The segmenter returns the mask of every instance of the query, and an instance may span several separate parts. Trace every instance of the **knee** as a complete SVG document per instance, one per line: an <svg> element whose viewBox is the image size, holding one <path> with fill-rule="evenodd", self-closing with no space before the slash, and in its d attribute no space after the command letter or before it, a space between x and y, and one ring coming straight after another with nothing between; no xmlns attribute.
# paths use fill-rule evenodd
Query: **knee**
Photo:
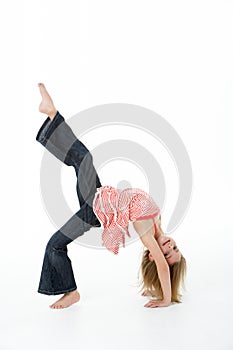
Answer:
<svg viewBox="0 0 233 350"><path fill-rule="evenodd" d="M90 152L86 147L81 141L77 139L72 145L67 155L69 156L72 161L74 166L80 166L84 159L85 160L87 161L87 159L92 162L92 156Z"/></svg>
<svg viewBox="0 0 233 350"><path fill-rule="evenodd" d="M51 237L47 243L46 247L46 251L51 251L55 246L55 242L54 235L52 236Z"/></svg>
<svg viewBox="0 0 233 350"><path fill-rule="evenodd" d="M47 253L49 251L59 250L66 251L67 251L67 248L65 244L63 243L59 232L57 232L53 234L47 243L46 248Z"/></svg>

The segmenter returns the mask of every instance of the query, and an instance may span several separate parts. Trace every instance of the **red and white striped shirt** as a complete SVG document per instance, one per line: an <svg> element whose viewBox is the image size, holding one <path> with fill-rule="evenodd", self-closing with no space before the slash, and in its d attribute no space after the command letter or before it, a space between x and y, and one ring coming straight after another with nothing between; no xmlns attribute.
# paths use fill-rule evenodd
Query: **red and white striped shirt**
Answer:
<svg viewBox="0 0 233 350"><path fill-rule="evenodd" d="M144 219L153 218L155 231L157 233L157 228L156 221L161 220L160 208L158 206L150 195L144 191L138 188L127 188L123 190L117 189L111 186L103 186L98 188L93 201L93 210L100 221L103 225L102 240L102 245L115 254L118 254L120 243L125 247L125 234L131 237L128 230L129 221L133 222L137 220Z"/></svg>

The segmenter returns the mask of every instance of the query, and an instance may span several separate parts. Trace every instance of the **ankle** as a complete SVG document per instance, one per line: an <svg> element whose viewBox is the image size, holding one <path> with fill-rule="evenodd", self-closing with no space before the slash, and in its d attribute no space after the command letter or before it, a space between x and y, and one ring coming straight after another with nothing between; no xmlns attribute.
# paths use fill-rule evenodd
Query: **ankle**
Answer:
<svg viewBox="0 0 233 350"><path fill-rule="evenodd" d="M52 110L52 111L48 113L48 117L52 120L55 116L57 112L57 110L56 109Z"/></svg>

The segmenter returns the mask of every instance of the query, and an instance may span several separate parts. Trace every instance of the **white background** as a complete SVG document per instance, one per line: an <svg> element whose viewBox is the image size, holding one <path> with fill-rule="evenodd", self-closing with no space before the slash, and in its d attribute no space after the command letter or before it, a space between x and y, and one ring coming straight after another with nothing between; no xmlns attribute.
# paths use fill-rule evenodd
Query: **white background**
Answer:
<svg viewBox="0 0 233 350"><path fill-rule="evenodd" d="M233 5L231 1L148 1L102 1L47 1L36 1L10 2L1 9L2 39L1 106L2 177L1 190L2 207L1 255L1 349L33 348L37 349L78 347L82 349L107 349L155 347L162 349L200 349L205 348L229 350L233 348L232 325L232 177L233 173L232 160L232 119ZM42 200L40 192L40 164L44 150L34 138L46 116L38 112L40 100L37 82L44 82L58 109L67 119L82 110L105 103L131 103L153 110L167 120L176 130L182 139L191 159L194 179L192 200L183 221L173 236L187 260L188 272L183 302L166 308L147 309L143 307L147 299L140 296L136 283L142 249L141 241L129 245L116 256L107 251L91 249L74 242L68 246L81 299L80 303L63 310L52 310L47 306L61 296L48 296L37 293L37 289L46 242L57 229L51 221ZM164 229L168 222L178 194L178 181L174 166L165 149L160 157L167 186L167 200L163 215ZM74 172L64 166L62 183L67 200L73 210L77 208ZM88 134L83 139L90 149L100 142L120 137L123 127L117 131L111 128ZM115 167L109 166L101 170L102 182L107 183L112 171L112 185L119 180L115 175ZM132 130L135 140L147 148L147 136L139 137L138 131ZM146 189L146 179L139 173L137 184Z"/></svg>

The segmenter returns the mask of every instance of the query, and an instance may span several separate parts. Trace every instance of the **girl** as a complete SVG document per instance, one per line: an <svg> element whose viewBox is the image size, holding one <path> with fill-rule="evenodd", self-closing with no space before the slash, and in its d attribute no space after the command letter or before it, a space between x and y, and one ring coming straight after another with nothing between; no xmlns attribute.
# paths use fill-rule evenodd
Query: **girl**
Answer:
<svg viewBox="0 0 233 350"><path fill-rule="evenodd" d="M67 245L93 227L100 227L102 222L103 227L102 238L104 246L114 254L118 254L120 244L125 245L125 233L129 236L128 227L129 220L133 222L133 227L138 234L145 248L141 264L142 284L143 295L151 295L158 299L147 302L144 307L157 307L168 306L172 302L180 302L179 287L184 285L184 279L186 271L186 262L173 239L164 235L161 226L161 217L159 208L149 194L138 188L129 188L122 190L117 189L111 186L102 186L100 180L93 164L92 155L83 143L76 137L55 106L44 85L43 83L38 83L42 99L38 110L48 116L37 133L36 140L41 143L44 147L65 164L74 167L77 177L77 193L80 204L80 210L76 213L56 232L50 238L46 246L38 289L39 293L50 295L65 294L49 307L54 308L65 308L79 301L80 297L74 277L71 261L67 254Z"/></svg>

